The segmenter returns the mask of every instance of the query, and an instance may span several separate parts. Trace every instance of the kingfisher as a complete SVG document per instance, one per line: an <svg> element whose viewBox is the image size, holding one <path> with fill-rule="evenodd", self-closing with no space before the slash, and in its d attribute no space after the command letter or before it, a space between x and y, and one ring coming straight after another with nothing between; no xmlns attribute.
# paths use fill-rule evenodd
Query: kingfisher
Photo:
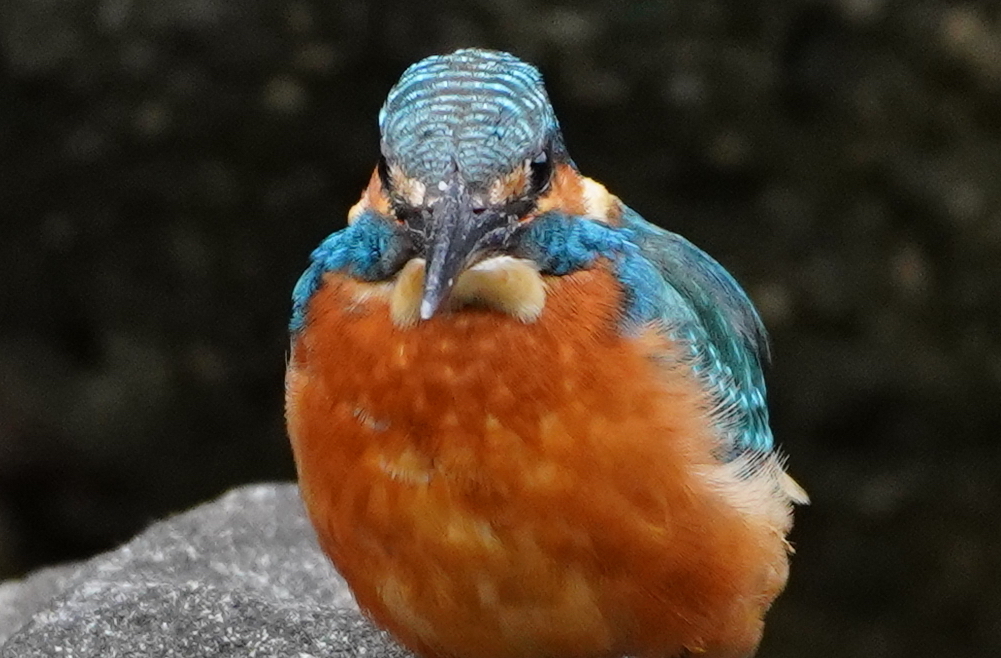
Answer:
<svg viewBox="0 0 1001 658"><path fill-rule="evenodd" d="M464 48L411 65L391 90L379 115L381 155L359 202L348 211L348 226L321 241L292 293L291 347L286 376L286 418L303 501L322 547L370 617L422 658L744 657L753 655L762 635L764 615L787 581L793 503L806 503L805 492L787 475L769 426L763 369L769 357L765 329L746 293L722 266L683 237L647 222L599 183L582 175L569 155L538 69L507 53Z"/></svg>

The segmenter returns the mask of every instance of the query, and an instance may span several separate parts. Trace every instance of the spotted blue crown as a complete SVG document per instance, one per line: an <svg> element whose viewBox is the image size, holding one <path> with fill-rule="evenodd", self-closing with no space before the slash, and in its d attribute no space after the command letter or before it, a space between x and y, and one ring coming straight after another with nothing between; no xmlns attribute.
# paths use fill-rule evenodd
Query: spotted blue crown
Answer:
<svg viewBox="0 0 1001 658"><path fill-rule="evenodd" d="M454 165L469 183L485 185L510 168L536 155L546 146L562 150L559 126L538 69L506 53L465 48L447 55L429 57L409 67L391 90L379 116L383 155L400 166L408 176L427 181L441 180Z"/></svg>

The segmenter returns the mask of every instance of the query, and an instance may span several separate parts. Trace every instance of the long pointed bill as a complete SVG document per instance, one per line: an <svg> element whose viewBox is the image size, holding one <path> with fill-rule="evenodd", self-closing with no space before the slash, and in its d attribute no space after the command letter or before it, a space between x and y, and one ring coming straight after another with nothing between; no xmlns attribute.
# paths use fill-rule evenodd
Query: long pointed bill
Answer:
<svg viewBox="0 0 1001 658"><path fill-rule="evenodd" d="M425 244L426 271L420 313L422 320L430 320L448 296L457 278L468 265L483 237L504 223L504 216L495 209L478 209L474 210L464 186L459 180L453 179L441 197L432 204L428 235Z"/></svg>

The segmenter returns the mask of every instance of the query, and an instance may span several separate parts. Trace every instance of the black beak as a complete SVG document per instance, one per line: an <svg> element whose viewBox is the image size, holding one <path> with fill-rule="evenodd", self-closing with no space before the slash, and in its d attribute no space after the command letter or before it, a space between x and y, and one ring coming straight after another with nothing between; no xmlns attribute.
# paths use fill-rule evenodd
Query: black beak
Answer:
<svg viewBox="0 0 1001 658"><path fill-rule="evenodd" d="M500 246L512 225L511 217L501 209L486 207L474 207L464 184L456 172L442 191L442 196L433 202L425 236L425 253L426 265L424 287L420 311L421 318L427 320L433 316L448 296L457 277L478 257Z"/></svg>

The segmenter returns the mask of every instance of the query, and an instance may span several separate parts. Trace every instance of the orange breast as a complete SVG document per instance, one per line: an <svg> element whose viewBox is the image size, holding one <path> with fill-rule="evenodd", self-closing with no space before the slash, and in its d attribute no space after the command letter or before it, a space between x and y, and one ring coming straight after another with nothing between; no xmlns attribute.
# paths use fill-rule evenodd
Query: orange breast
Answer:
<svg viewBox="0 0 1001 658"><path fill-rule="evenodd" d="M359 295L363 285L331 273L311 304L307 328L295 342L287 378L287 413L303 498L323 546L372 617L417 653L465 658L587 657L620 654L673 657L687 649L711 656L742 656L752 652L760 637L762 615L785 581L786 559L782 533L739 512L700 473L712 463L713 434L705 419L702 394L684 367L671 368L672 347L655 336L622 337L616 325L622 296L614 278L602 268L547 280L547 305L538 321L527 325L497 311L469 308L403 329L393 326L384 297Z"/></svg>

